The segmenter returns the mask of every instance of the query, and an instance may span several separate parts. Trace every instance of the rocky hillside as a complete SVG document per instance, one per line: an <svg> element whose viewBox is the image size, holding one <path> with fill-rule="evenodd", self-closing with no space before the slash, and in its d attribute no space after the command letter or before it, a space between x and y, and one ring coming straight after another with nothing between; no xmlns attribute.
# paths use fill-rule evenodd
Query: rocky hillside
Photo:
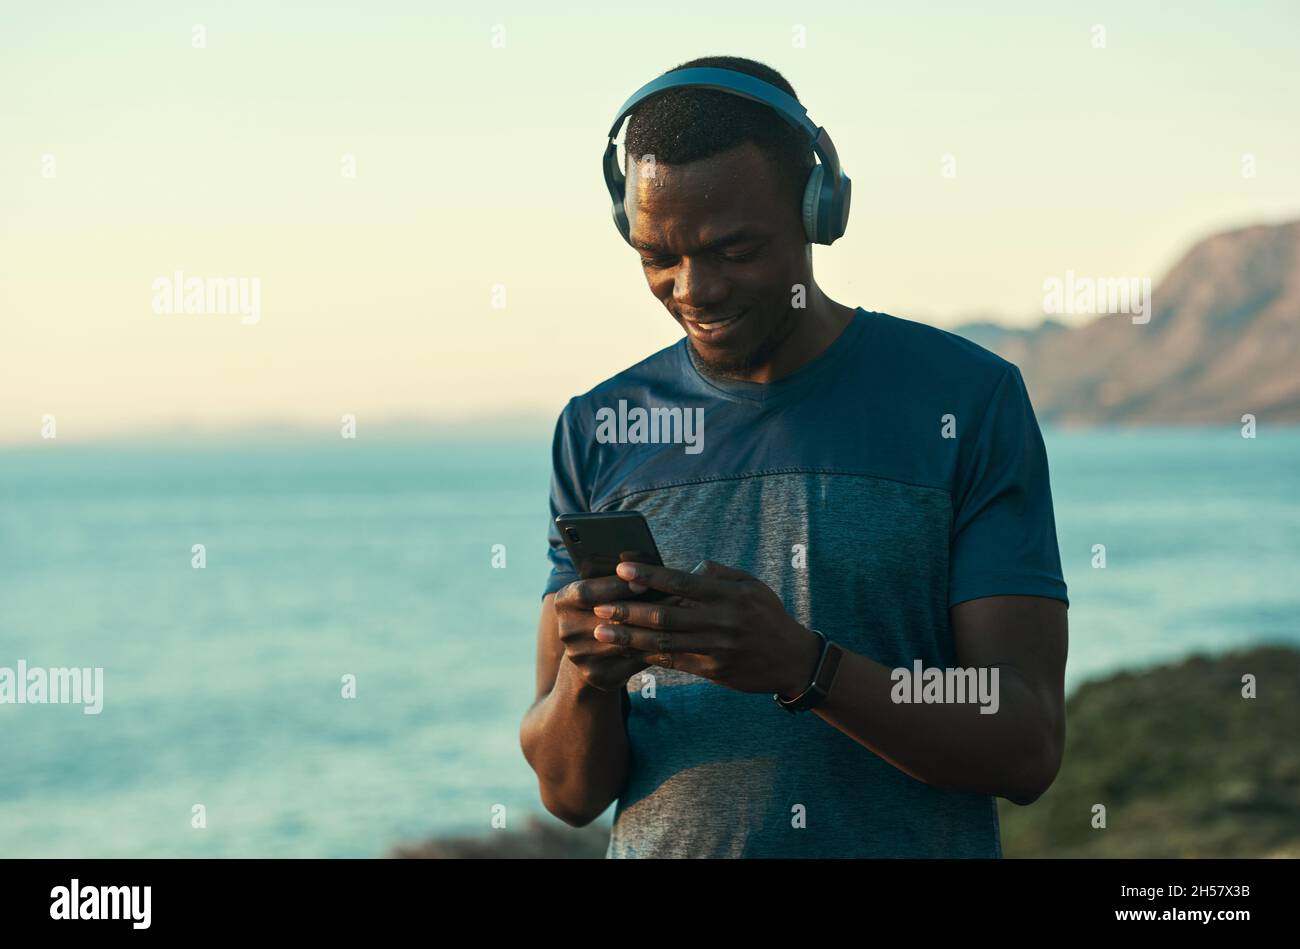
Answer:
<svg viewBox="0 0 1300 949"><path fill-rule="evenodd" d="M1300 651L1278 647L1262 647L1209 659L1201 656L1141 673L1123 673L1081 686L1067 704L1067 744L1061 772L1048 792L1027 808L999 800L1004 853L1006 857L1300 857ZM1092 808L1098 803L1106 806L1106 829L1092 828ZM1242 675L1255 675L1257 698L1242 698Z"/></svg>
<svg viewBox="0 0 1300 949"><path fill-rule="evenodd" d="M1150 322L1135 324L1128 315L1102 315L1072 329L1050 319L1034 330L1006 330L989 323L968 324L955 330L1021 366L1040 422L1069 426L1101 424L1239 424L1242 414L1253 413L1260 423L1300 423L1300 225L1300 221L1280 225L1256 226L1215 235L1195 245L1153 288Z"/></svg>

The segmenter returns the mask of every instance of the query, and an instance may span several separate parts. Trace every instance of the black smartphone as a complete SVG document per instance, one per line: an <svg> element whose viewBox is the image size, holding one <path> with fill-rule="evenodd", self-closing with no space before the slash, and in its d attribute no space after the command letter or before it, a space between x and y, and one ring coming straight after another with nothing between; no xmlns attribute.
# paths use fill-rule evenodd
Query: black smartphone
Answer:
<svg viewBox="0 0 1300 949"><path fill-rule="evenodd" d="M662 561L648 524L643 515L636 511L612 511L614 512L562 514L556 518L556 524L581 580L614 575L617 564L626 561L662 565ZM654 590L648 590L632 598L652 601L664 598L667 594Z"/></svg>

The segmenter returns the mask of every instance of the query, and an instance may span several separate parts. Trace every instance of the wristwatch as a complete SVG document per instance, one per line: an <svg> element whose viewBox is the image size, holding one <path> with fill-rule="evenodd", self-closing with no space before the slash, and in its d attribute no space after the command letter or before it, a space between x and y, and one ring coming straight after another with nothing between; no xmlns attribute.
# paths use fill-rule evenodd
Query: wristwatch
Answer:
<svg viewBox="0 0 1300 949"><path fill-rule="evenodd" d="M785 699L778 693L773 695L773 699L780 707L793 714L810 710L818 706L827 696L832 686L838 667L843 655L843 650L818 630L811 630L821 638L822 646L820 654L811 682L802 692L790 699Z"/></svg>

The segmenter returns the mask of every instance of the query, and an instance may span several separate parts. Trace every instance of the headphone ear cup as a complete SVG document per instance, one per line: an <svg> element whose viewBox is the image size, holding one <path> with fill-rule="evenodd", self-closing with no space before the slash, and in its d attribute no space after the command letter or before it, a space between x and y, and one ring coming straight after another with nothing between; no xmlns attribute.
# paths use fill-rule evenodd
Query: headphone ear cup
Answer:
<svg viewBox="0 0 1300 949"><path fill-rule="evenodd" d="M843 236L846 231L850 211L852 186L851 181L847 175L841 175L841 193L837 208L835 228L836 232L831 238L836 239Z"/></svg>
<svg viewBox="0 0 1300 949"><path fill-rule="evenodd" d="M613 202L611 207L613 220L615 225L625 242L630 243L630 225L623 200L620 198Z"/></svg>
<svg viewBox="0 0 1300 949"><path fill-rule="evenodd" d="M824 166L818 163L811 172L803 196L801 208L801 214L806 234L810 242L818 243L818 208L824 174Z"/></svg>

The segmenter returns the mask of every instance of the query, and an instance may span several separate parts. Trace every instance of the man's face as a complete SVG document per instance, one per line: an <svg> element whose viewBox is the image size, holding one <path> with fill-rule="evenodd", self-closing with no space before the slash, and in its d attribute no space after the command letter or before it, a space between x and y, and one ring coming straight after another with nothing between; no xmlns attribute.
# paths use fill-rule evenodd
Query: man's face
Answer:
<svg viewBox="0 0 1300 949"><path fill-rule="evenodd" d="M625 203L633 245L638 249L650 289L684 329L697 356L707 369L719 375L741 375L765 363L795 327L798 310L791 307L794 284L809 285L809 255L797 200L780 180L771 161L753 144L747 143L714 156L678 166L643 161L630 163Z"/></svg>

